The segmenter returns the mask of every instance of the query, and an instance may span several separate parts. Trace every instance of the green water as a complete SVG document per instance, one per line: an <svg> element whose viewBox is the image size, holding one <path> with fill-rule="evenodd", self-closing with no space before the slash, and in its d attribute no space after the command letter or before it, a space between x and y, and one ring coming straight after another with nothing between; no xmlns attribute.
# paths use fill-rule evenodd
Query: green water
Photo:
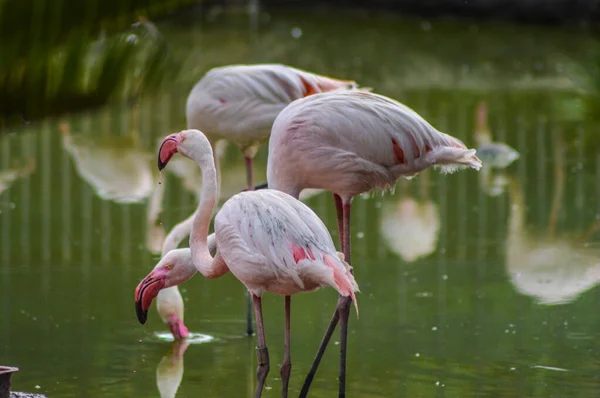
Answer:
<svg viewBox="0 0 600 398"><path fill-rule="evenodd" d="M160 177L156 168L156 152L159 139L185 126L184 103L193 82L212 66L240 62L278 61L360 82L408 104L439 128L475 147L475 109L480 100L487 103L489 128L495 140L516 148L522 157L507 169L488 174L465 171L448 176L428 172L411 181L400 181L394 195L356 198L353 204L353 263L360 287L360 319L351 314L348 367L348 397L596 397L600 386L600 345L595 341L600 325L598 310L600 272L600 160L597 143L598 128L578 100L572 72L584 63L596 40L587 34L557 30L401 19L397 17L325 11L320 13L221 13L180 15L158 23L179 66L156 93L143 96L136 104L116 102L103 108L5 128L0 140L0 364L20 367L12 388L55 396L150 397L171 396L178 385L177 397L252 397L256 363L253 340L244 336L245 292L232 274L211 282L198 277L182 286L189 331L213 338L191 343L181 360L171 360L172 344L159 336L168 332L152 307L145 327L136 322L133 293L137 284L157 262L162 228L152 220L163 222L164 232L193 211L200 175L188 159L174 159ZM336 292L326 289L292 298L292 396L296 396L336 303ZM265 397L280 396L279 366L283 356L283 297L268 295L264 299L266 330L272 365ZM334 397L337 390L337 346L331 344L315 380L311 397ZM236 148L229 146L222 160L224 197L232 195L245 185L244 164ZM331 195L324 192L306 199L336 237L335 212ZM257 160L257 182L265 181L266 151L263 146ZM499 181L492 196L492 182Z"/></svg>

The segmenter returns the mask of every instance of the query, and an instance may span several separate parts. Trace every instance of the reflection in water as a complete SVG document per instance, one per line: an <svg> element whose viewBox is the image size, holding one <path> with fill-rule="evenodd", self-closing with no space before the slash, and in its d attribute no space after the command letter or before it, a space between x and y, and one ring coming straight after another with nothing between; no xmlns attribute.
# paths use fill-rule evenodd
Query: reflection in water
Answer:
<svg viewBox="0 0 600 398"><path fill-rule="evenodd" d="M523 189L518 177L511 177L509 187L510 205L509 228L507 244L507 267L511 282L519 292L534 297L542 304L561 304L575 300L577 296L600 282L600 249L590 247L580 239L576 239L571 236L558 236L555 232L557 219L564 193L564 147L560 135L556 141L555 170L555 187L552 207L546 232L535 232L526 228L525 223L526 209Z"/></svg>
<svg viewBox="0 0 600 398"><path fill-rule="evenodd" d="M184 365L183 356L189 345L189 342L183 340L173 342L169 350L163 357L159 363L156 370L156 382L161 398L171 398L175 397L183 376L184 370Z"/></svg>
<svg viewBox="0 0 600 398"><path fill-rule="evenodd" d="M36 168L36 162L34 158L29 158L22 167L19 163L15 163L13 167L7 170L0 171L0 194L7 190L13 182L26 177L33 173Z"/></svg>
<svg viewBox="0 0 600 398"><path fill-rule="evenodd" d="M504 172L497 169L505 169L515 161L519 159L519 154L516 150L504 143L500 142L494 142L492 139L492 133L489 127L488 120L487 106L485 102L480 102L476 109L476 126L474 136L477 147L477 155L483 163L483 167L479 174L480 183L486 193L490 196L498 196L504 192L508 183L508 180Z"/></svg>
<svg viewBox="0 0 600 398"><path fill-rule="evenodd" d="M188 337L184 340L180 340L181 341L185 341L189 344L202 344L214 341L216 337L206 334L190 332ZM153 334L161 341L169 342L173 342L178 341L174 339L172 333L165 333L157 332Z"/></svg>
<svg viewBox="0 0 600 398"><path fill-rule="evenodd" d="M151 165L152 156L148 153L136 148L135 141L135 134L133 139L111 136L105 140L92 135L85 134L72 135L69 123L61 123L60 128L63 139L63 145L65 149L72 157L76 169L81 178L90 184L98 196L105 200L110 200L120 203L135 203L140 202L149 196L152 192L154 181Z"/></svg>
<svg viewBox="0 0 600 398"><path fill-rule="evenodd" d="M413 262L420 258L426 257L435 252L440 231L440 216L438 206L429 199L429 181L430 171L422 174L418 182L421 189L421 198L418 200L413 197L405 196L405 192L411 182L407 181L401 181L402 193L398 202L388 201L383 203L380 231L389 249L400 256L405 262Z"/></svg>

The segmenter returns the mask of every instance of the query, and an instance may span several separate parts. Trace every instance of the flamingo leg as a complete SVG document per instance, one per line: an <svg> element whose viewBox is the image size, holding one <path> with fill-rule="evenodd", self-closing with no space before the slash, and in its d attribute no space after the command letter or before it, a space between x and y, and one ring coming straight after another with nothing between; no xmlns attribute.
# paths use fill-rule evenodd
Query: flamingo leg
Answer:
<svg viewBox="0 0 600 398"><path fill-rule="evenodd" d="M345 397L346 357L346 353L347 331L351 299L348 297L340 297L338 301L338 305L331 319L328 327L324 335L310 369L306 377L300 393L299 398L304 398L307 396L309 389L328 344L340 318L343 315L340 331L341 336L340 345L340 367L339 390L339 397ZM350 212L351 208L350 203L343 204L342 199L335 193L334 196L338 218L338 230L340 233L340 240L346 263L350 264Z"/></svg>
<svg viewBox="0 0 600 398"><path fill-rule="evenodd" d="M247 304L246 333L248 336L252 336L254 332L253 328L252 313L252 306L253 308L252 300L252 296L248 291L248 297ZM253 177L253 158L251 157L245 156L246 169L247 179L247 190L250 191L254 190Z"/></svg>
<svg viewBox="0 0 600 398"><path fill-rule="evenodd" d="M338 311L340 314L340 353L339 386L338 398L345 398L346 367L347 347L347 339L349 315L351 305L351 301L350 297L340 297L338 304ZM350 221L350 215L351 205L349 201L343 205L343 226L344 230L343 237L343 252L345 257L345 261L350 265L351 257L351 244Z"/></svg>
<svg viewBox="0 0 600 398"><path fill-rule="evenodd" d="M346 356L347 338L349 313L351 302L347 297L340 297L338 302L337 311L339 312L340 324L340 362L339 385L338 397L341 398L345 397L346 367Z"/></svg>
<svg viewBox="0 0 600 398"><path fill-rule="evenodd" d="M343 237L344 230L343 221L343 204L342 200L340 196L334 193L333 195L335 204L336 206L336 215L338 226L338 232L340 243L340 247L342 251L343 249L344 240Z"/></svg>
<svg viewBox="0 0 600 398"><path fill-rule="evenodd" d="M252 296L248 291L247 295L248 297L247 301L247 305L246 332L247 336L252 336L254 333L253 327L252 312Z"/></svg>
<svg viewBox="0 0 600 398"><path fill-rule="evenodd" d="M289 379L290 377L292 365L291 361L290 344L290 296L285 296L285 345L284 360L280 368L280 371L282 383L282 398L287 398L288 394Z"/></svg>
<svg viewBox="0 0 600 398"><path fill-rule="evenodd" d="M253 158L251 157L245 156L244 159L245 159L246 167L247 186L247 190L252 191L250 190L254 190L253 167Z"/></svg>
<svg viewBox="0 0 600 398"><path fill-rule="evenodd" d="M257 384L254 397L256 398L260 398L262 393L266 378L270 368L268 350L265 339L263 322L261 298L254 295L252 295L256 318L258 337L258 347L256 348L258 364L257 371Z"/></svg>

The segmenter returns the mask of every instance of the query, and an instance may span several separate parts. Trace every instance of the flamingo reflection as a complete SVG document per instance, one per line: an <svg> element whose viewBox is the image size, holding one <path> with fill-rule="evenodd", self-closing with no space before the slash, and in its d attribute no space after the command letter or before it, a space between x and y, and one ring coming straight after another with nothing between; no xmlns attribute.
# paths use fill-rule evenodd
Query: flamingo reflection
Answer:
<svg viewBox="0 0 600 398"><path fill-rule="evenodd" d="M559 134L556 144L555 169L555 190L553 196L553 203L546 231L535 231L526 227L525 194L519 178L511 177L509 186L510 208L509 228L507 244L507 268L511 283L520 293L533 297L541 304L549 305L566 303L574 300L582 293L597 285L600 280L600 249L591 246L586 243L587 238L598 228L594 224L587 232L578 237L556 233L556 226L564 192L564 145Z"/></svg>
<svg viewBox="0 0 600 398"><path fill-rule="evenodd" d="M183 376L184 370L184 363L183 358L185 352L189 346L189 342L185 340L177 340L172 343L168 352L163 356L156 369L156 381L159 392L161 398L171 398L175 397Z"/></svg>
<svg viewBox="0 0 600 398"><path fill-rule="evenodd" d="M407 196L403 194L400 200L396 202L385 202L382 206L382 214L380 228L380 232L389 249L400 256L406 262L412 262L430 255L436 251L440 229L440 218L438 205L429 199L429 172L424 172L418 182L421 193L419 200L415 195ZM415 184L407 184L406 181L401 181L401 193L407 192Z"/></svg>

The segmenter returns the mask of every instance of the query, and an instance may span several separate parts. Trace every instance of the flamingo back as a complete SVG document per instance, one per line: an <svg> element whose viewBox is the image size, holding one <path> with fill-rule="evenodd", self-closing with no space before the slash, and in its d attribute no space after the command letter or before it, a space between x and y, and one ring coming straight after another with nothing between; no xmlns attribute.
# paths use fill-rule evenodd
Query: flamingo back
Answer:
<svg viewBox="0 0 600 398"><path fill-rule="evenodd" d="M243 192L234 196L225 203L215 219L215 227L218 249L233 274L248 287L249 291L259 296L265 291L286 295L304 291L309 291L322 286L329 285L345 296L353 296L358 287L350 271L350 267L339 257L327 228L315 213L302 202L280 191L266 189L266 190Z"/></svg>

